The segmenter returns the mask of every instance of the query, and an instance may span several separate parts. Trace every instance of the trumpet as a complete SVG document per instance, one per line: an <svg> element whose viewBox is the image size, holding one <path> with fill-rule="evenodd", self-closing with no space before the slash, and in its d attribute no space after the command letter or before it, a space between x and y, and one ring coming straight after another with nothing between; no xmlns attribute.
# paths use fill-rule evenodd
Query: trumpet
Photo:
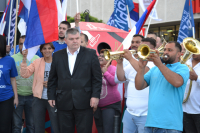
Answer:
<svg viewBox="0 0 200 133"><path fill-rule="evenodd" d="M156 51L151 49L150 48L149 46L145 44L141 44L138 48L137 55L138 53L138 58L141 59L146 60L149 56L151 53L156 53ZM159 51L159 56L163 58L166 58L168 56L163 56L164 52L165 51Z"/></svg>
<svg viewBox="0 0 200 133"><path fill-rule="evenodd" d="M120 56L124 54L124 51L119 51L111 52L107 50L105 50L104 53L104 58L107 60L111 60L109 59L115 60L123 58ZM135 50L128 50L132 53L130 54L135 54L138 52Z"/></svg>
<svg viewBox="0 0 200 133"><path fill-rule="evenodd" d="M140 60L141 59L146 60L150 53L156 53L155 50L150 49L150 47L149 46L145 44L142 44L139 46L137 51L135 50L128 50L133 54L138 54ZM121 59L122 57L121 55L125 54L124 53L124 51L119 51L111 52L107 50L105 50L104 53L104 57L106 60L110 60L110 59L114 60ZM163 44L158 48L159 54L159 56L163 58L167 58L167 56L163 56L164 51L161 51L165 48L163 47L167 44Z"/></svg>
<svg viewBox="0 0 200 133"><path fill-rule="evenodd" d="M186 64L188 67L190 70L191 71L192 71L192 67L191 67L185 63L187 62L186 61L190 59L193 53L194 54L200 54L200 42L197 40L193 38L189 37L187 39L186 37L183 41L183 45L186 50L186 52L184 54L181 58L180 63L182 64ZM190 83L188 92L186 98L184 98L183 103L185 103L188 99L190 95L192 86L192 80L190 80Z"/></svg>

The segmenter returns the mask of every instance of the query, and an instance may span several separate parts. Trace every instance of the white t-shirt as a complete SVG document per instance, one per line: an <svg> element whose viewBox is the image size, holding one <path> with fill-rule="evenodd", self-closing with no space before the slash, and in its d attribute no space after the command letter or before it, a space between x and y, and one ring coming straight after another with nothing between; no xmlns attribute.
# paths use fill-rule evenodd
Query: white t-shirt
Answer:
<svg viewBox="0 0 200 133"><path fill-rule="evenodd" d="M123 89L123 84L124 82L125 94L124 92L124 97L127 98L127 91L128 81L119 81L117 77L117 75L115 72L115 79L114 77L115 83L119 84L118 85L118 89L120 93L120 94L122 97L123 100L123 93L122 95L123 91L122 92ZM124 58L123 61L123 68L124 68L128 65L130 64L129 61ZM131 56L135 59L136 59L134 56L134 55Z"/></svg>
<svg viewBox="0 0 200 133"><path fill-rule="evenodd" d="M143 116L147 115L148 107L149 88L149 87L146 88L142 90L137 90L135 87L135 77L137 73L135 69L133 68L131 64L128 64L124 69L126 78L129 82L127 89L127 99L126 103L127 107L127 111L132 115L139 116ZM147 66L150 70L154 65L153 62L149 62L148 61Z"/></svg>
<svg viewBox="0 0 200 133"><path fill-rule="evenodd" d="M198 77L197 81L192 81L192 86L190 95L188 99L184 104L183 102L183 112L185 112L189 114L200 114L200 63L199 63L195 65L193 69L196 73L198 76ZM185 90L184 99L186 98L189 88L190 83L190 79L189 79L186 86ZM192 58L185 63L192 67Z"/></svg>

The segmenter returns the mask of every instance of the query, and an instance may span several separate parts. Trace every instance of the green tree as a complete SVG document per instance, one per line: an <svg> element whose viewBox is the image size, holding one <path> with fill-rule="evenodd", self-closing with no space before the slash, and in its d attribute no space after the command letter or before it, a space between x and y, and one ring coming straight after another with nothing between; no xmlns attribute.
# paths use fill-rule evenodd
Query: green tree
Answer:
<svg viewBox="0 0 200 133"><path fill-rule="evenodd" d="M98 19L90 15L89 16L89 21L92 22L97 22L102 23L103 21L102 20L98 20ZM67 16L67 21L70 23L74 22L74 17ZM85 21L85 14L81 13L80 16L81 14L81 20L79 21Z"/></svg>

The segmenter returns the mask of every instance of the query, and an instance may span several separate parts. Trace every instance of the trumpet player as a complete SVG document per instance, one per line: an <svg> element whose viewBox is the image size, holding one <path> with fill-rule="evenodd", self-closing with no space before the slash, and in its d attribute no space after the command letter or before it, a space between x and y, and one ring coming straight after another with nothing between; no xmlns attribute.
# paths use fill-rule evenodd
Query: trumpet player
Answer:
<svg viewBox="0 0 200 133"><path fill-rule="evenodd" d="M125 53L124 53L123 57L129 61L129 63L124 69L123 67L123 63L122 59L118 60L117 63L117 78L121 81L126 81L128 82L127 93L127 99L126 103L127 107L124 114L123 121L122 119L123 125L123 132L126 133L143 133L144 131L144 126L146 121L148 106L148 99L149 91L147 87L145 90L141 91L136 90L135 85L135 77L137 72L139 68L137 57L137 55L132 56L129 50L124 50ZM146 44L152 49L154 49L156 46L156 42L154 39L148 38L143 38L140 44ZM151 63L149 63L145 68L145 72L146 72L151 68L153 64ZM139 47L139 46L140 45L136 46Z"/></svg>
<svg viewBox="0 0 200 133"><path fill-rule="evenodd" d="M135 34L132 39L131 44L131 48L130 46L131 50L137 50L139 46L140 45L142 40L144 37L142 35L136 34ZM124 83L125 92L124 95L125 100L124 101L125 103L124 104L126 109L127 92L128 81L119 81L117 78L116 72L115 75L115 82L119 84L118 85L121 83ZM124 59L123 62L123 68L124 68L129 64L130 64L128 60ZM133 57L135 56L133 55L132 55Z"/></svg>
<svg viewBox="0 0 200 133"><path fill-rule="evenodd" d="M183 127L185 131L185 133L199 133L200 131L200 107L199 109L200 101L200 96L199 98L200 90L200 55L193 54L191 59L190 59L185 63L188 65L194 70L190 71L190 76L186 86L185 92L185 96L187 95L189 88L190 84L190 80L192 80L192 85L191 92L188 99L184 104L183 102Z"/></svg>
<svg viewBox="0 0 200 133"><path fill-rule="evenodd" d="M189 78L189 70L187 66L183 64L180 64L179 59L181 55L181 47L179 43L174 41L175 42L168 42L164 49L164 56L168 57L163 59L164 63L161 62L159 55L156 49L157 54L150 54L150 57L155 66L149 70L145 75L146 66L148 61L139 60L137 75L135 79L135 86L137 90L142 90L149 86L149 94L148 109L148 113L146 122L145 127L145 133L173 133L171 132L181 133L183 129L183 114L182 105L184 92L186 85L187 81Z"/></svg>

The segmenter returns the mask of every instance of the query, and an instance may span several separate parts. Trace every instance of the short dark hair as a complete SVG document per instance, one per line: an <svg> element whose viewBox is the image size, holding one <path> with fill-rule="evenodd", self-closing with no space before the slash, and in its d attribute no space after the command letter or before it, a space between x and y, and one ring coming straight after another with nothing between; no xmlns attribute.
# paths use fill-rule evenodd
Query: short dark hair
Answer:
<svg viewBox="0 0 200 133"><path fill-rule="evenodd" d="M0 57L5 57L6 55L6 44L7 46L6 38L4 36L0 35Z"/></svg>
<svg viewBox="0 0 200 133"><path fill-rule="evenodd" d="M148 34L152 34L156 36L157 38L157 34L153 32L148 32Z"/></svg>
<svg viewBox="0 0 200 133"><path fill-rule="evenodd" d="M111 52L111 49L101 49L100 51L100 55L102 52L103 54L105 50L107 50Z"/></svg>
<svg viewBox="0 0 200 133"><path fill-rule="evenodd" d="M86 34L82 33L79 33L84 36L85 42L88 42L88 36Z"/></svg>
<svg viewBox="0 0 200 133"><path fill-rule="evenodd" d="M67 21L63 21L59 24L63 24L67 25L68 28L71 28L71 24Z"/></svg>
<svg viewBox="0 0 200 133"><path fill-rule="evenodd" d="M79 31L79 30L75 28L70 28L66 31L65 38L67 38L68 34L73 34L74 35L80 32Z"/></svg>
<svg viewBox="0 0 200 133"><path fill-rule="evenodd" d="M154 48L156 47L156 40L151 38L144 38L140 41L144 42L148 42L155 47Z"/></svg>
<svg viewBox="0 0 200 133"><path fill-rule="evenodd" d="M24 36L20 36L19 41L21 39L25 39L26 35L22 35Z"/></svg>
<svg viewBox="0 0 200 133"><path fill-rule="evenodd" d="M174 43L175 45L175 46L179 51L180 53L182 51L182 47L181 47L180 43L179 43L176 41L170 41L167 43Z"/></svg>
<svg viewBox="0 0 200 133"><path fill-rule="evenodd" d="M26 35L22 35L21 37L20 35L20 38L25 39L26 37Z"/></svg>
<svg viewBox="0 0 200 133"><path fill-rule="evenodd" d="M135 34L133 37L141 37L143 39L145 37L139 34Z"/></svg>
<svg viewBox="0 0 200 133"><path fill-rule="evenodd" d="M55 50L55 48L52 42L48 42L50 43L47 43L40 45L40 52L41 52L44 46L48 44L50 44L51 48Z"/></svg>

